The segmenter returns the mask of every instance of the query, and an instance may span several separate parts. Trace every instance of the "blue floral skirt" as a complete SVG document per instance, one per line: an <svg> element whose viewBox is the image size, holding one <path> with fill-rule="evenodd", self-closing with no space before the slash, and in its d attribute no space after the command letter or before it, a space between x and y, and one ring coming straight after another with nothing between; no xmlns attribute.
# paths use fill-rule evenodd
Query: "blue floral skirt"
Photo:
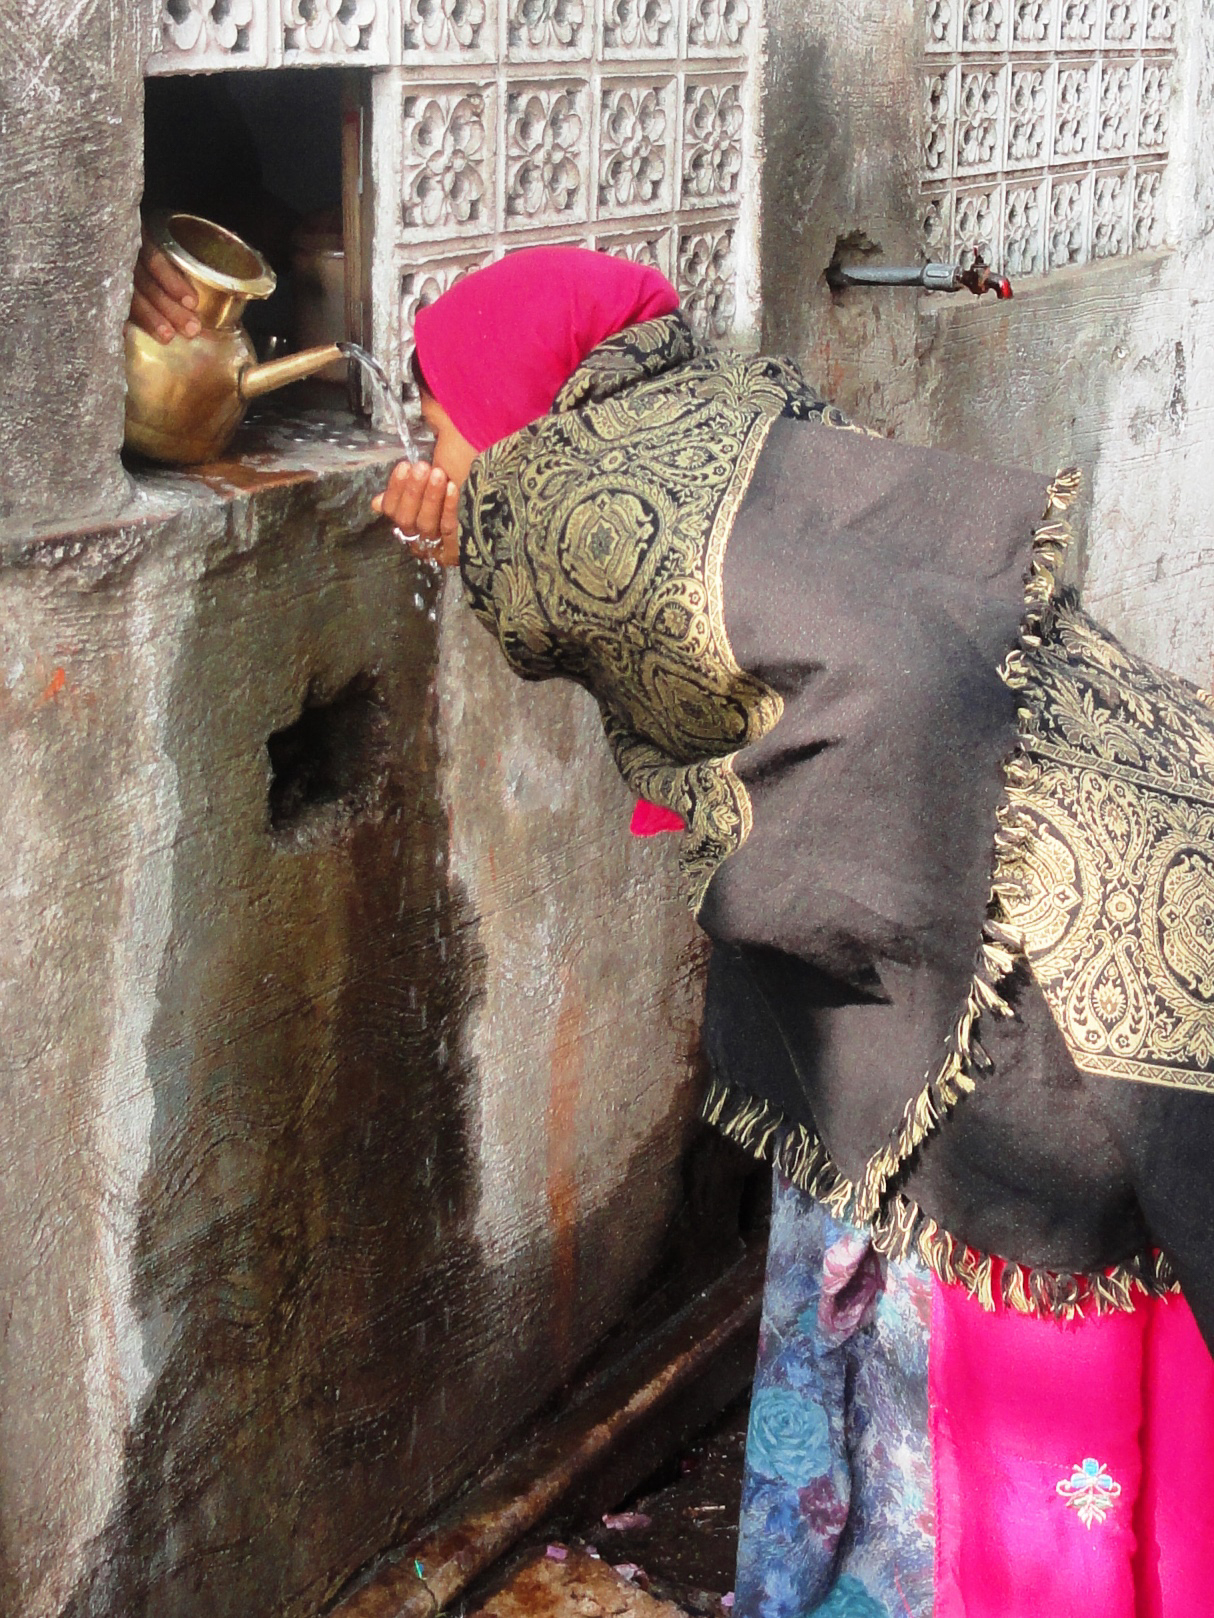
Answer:
<svg viewBox="0 0 1214 1618"><path fill-rule="evenodd" d="M917 1258L897 1263L878 1258L861 1231L833 1220L821 1205L776 1175L759 1354L747 1443L735 1602L735 1618L931 1618L933 1608L934 1518L928 1419L928 1351L931 1314L931 1274Z"/></svg>

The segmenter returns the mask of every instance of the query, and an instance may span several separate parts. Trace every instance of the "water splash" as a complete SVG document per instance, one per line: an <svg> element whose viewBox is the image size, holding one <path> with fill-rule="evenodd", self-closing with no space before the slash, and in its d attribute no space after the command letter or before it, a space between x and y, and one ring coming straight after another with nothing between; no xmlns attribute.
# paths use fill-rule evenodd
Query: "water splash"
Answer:
<svg viewBox="0 0 1214 1618"><path fill-rule="evenodd" d="M408 424L403 405L392 386L386 373L378 361L360 345L349 341L342 341L337 346L344 356L356 362L370 379L377 395L394 426L405 452L405 457L413 464L422 459ZM396 538L424 563L437 572L440 566L436 556L426 556L419 553L419 549L438 551L440 542L422 542L415 536L407 536L399 527L393 527ZM416 603L420 610L425 602L419 597Z"/></svg>

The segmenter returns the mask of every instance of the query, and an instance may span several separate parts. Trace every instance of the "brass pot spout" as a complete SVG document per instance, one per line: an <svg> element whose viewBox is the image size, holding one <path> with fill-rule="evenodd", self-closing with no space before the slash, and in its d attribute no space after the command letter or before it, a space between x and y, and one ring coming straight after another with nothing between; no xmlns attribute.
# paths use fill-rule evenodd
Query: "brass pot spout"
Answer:
<svg viewBox="0 0 1214 1618"><path fill-rule="evenodd" d="M240 395L247 401L317 373L336 361L341 362L345 359L339 344L334 343L308 349L263 363L250 365L241 372L239 382Z"/></svg>
<svg viewBox="0 0 1214 1618"><path fill-rule="evenodd" d="M240 318L248 301L268 297L276 285L274 274L262 256L232 233L195 215L173 212L150 220L149 231L156 243L189 280L197 297L201 332L190 340L178 334L165 345L128 321L125 333L126 377L127 382L125 442L128 447L158 461L180 464L205 462L220 457L243 418L249 400L317 372L343 356L335 343L260 364Z"/></svg>

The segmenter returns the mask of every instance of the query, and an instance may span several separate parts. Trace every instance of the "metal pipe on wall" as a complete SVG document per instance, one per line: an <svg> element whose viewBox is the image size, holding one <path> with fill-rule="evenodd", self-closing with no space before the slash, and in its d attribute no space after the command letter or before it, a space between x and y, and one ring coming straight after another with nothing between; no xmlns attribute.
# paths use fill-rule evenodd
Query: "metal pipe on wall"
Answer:
<svg viewBox="0 0 1214 1618"><path fill-rule="evenodd" d="M715 1360L758 1326L765 1255L761 1248L749 1254L610 1371L597 1378L563 1411L457 1502L426 1535L393 1554L393 1559L332 1609L328 1618L434 1618L531 1530L537 1526L628 1437L710 1367Z"/></svg>

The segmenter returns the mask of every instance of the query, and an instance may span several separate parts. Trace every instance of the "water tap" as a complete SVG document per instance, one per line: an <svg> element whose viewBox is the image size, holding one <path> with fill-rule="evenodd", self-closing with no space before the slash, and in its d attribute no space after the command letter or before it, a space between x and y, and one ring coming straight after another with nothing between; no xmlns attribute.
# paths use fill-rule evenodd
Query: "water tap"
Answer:
<svg viewBox="0 0 1214 1618"><path fill-rule="evenodd" d="M920 286L930 291L955 292L964 289L978 296L992 290L1000 301L1013 297L1010 281L992 270L978 254L969 266L932 262L910 266L896 266L862 263L845 265L833 260L826 273L827 282L835 292L853 286Z"/></svg>

